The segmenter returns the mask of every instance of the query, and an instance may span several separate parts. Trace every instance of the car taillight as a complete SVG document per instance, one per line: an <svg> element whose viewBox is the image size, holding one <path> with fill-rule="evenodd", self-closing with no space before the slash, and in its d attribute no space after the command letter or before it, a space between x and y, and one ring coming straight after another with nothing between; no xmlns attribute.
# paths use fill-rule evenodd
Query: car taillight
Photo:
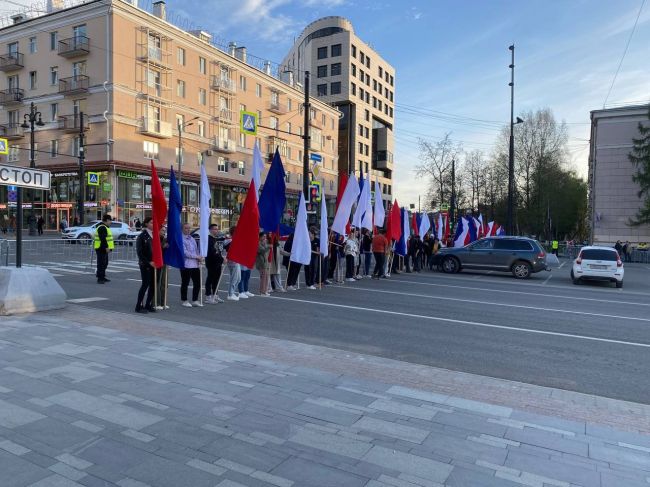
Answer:
<svg viewBox="0 0 650 487"><path fill-rule="evenodd" d="M545 255L546 255L544 251L540 251L537 257L541 259L545 257Z"/></svg>

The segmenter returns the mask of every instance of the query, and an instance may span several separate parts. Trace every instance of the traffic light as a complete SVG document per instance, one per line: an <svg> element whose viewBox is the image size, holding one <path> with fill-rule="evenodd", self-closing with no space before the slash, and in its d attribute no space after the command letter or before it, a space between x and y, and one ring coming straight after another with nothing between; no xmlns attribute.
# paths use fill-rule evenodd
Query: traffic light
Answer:
<svg viewBox="0 0 650 487"><path fill-rule="evenodd" d="M309 203L320 203L321 199L321 183L318 181L312 181L309 187Z"/></svg>

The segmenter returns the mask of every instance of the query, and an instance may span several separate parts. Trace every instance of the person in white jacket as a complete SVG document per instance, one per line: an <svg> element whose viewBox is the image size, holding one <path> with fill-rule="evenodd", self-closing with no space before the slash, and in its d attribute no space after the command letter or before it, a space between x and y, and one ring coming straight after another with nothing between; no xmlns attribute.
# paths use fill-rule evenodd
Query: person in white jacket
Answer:
<svg viewBox="0 0 650 487"><path fill-rule="evenodd" d="M356 280L354 276L356 258L359 253L359 247L357 239L356 239L354 230L352 230L350 234L347 238L344 244L344 250L346 261L346 281L354 281Z"/></svg>

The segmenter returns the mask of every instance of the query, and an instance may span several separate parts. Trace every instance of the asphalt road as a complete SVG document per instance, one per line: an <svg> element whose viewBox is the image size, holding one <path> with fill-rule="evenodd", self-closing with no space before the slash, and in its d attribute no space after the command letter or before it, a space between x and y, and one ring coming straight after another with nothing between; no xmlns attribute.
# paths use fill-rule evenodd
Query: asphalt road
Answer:
<svg viewBox="0 0 650 487"><path fill-rule="evenodd" d="M171 269L169 310L157 313L159 318L331 347L466 372L650 404L650 388L646 387L650 365L650 265L626 264L625 288L618 290L611 285L598 283L574 286L569 279L569 261L562 268L537 274L527 281L519 281L504 273L462 273L452 276L438 273L402 274L380 281L368 279L318 290L302 289L298 291L191 309L180 307L178 271ZM140 274L134 263L123 258L109 264L108 274L112 282L105 285L96 284L86 249L78 249L74 255L40 257L40 261L52 271L71 299L82 300L84 305L101 309L133 312ZM252 278L251 291L257 293L259 280ZM223 292L226 288L227 274L220 285ZM33 257L28 262L35 264L39 259Z"/></svg>

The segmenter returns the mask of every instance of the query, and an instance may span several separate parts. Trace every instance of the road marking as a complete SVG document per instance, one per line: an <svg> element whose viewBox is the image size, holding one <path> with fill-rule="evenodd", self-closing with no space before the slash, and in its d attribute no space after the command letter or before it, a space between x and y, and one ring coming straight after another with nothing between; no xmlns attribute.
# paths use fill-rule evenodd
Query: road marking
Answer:
<svg viewBox="0 0 650 487"><path fill-rule="evenodd" d="M550 274L544 281L542 285L546 285L547 282L552 278L552 274Z"/></svg>
<svg viewBox="0 0 650 487"><path fill-rule="evenodd" d="M502 303L496 303L488 301L483 301L461 298L445 297L411 293L364 288L354 287L350 287L345 290L356 290L416 297L437 300L450 301L477 304L491 306L497 306L524 309L572 314L630 320L650 322L650 318L643 318L614 315L588 312L568 310L521 305Z"/></svg>
<svg viewBox="0 0 650 487"><path fill-rule="evenodd" d="M282 297L272 295L271 299L299 302L317 305L378 313L415 318L419 318L434 321L441 321L455 324L498 329L527 333L579 339L583 340L625 345L646 348L650 348L650 343L641 343L572 334L515 327L485 323L460 320L433 316L421 315L416 314L362 307L350 305L346 305Z"/></svg>
<svg viewBox="0 0 650 487"><path fill-rule="evenodd" d="M140 282L140 283L142 282L141 279L138 279L128 278L125 280L129 281ZM173 287L178 287L182 286L180 284L176 284L168 283L168 286Z"/></svg>
<svg viewBox="0 0 650 487"><path fill-rule="evenodd" d="M79 304L92 302L109 300L107 299L109 298L101 297L86 297L88 298L84 298L68 299L67 301L68 303Z"/></svg>
<svg viewBox="0 0 650 487"><path fill-rule="evenodd" d="M646 303L628 302L617 300L610 300L595 298L580 297L563 295L544 294L520 291L515 291L494 289L452 285L429 283L421 281L413 281L394 279L391 277L387 282L394 282L428 286L450 288L483 291L499 293L527 295L538 297L549 297L573 300L579 299L583 301L593 301L605 303L624 304L650 307L650 304ZM556 287L561 287L559 286L547 286L547 288ZM647 294L638 293L644 296L647 296ZM570 288L562 288L566 290Z"/></svg>
<svg viewBox="0 0 650 487"><path fill-rule="evenodd" d="M563 262L558 268L559 269L561 269L566 263L567 262Z"/></svg>

